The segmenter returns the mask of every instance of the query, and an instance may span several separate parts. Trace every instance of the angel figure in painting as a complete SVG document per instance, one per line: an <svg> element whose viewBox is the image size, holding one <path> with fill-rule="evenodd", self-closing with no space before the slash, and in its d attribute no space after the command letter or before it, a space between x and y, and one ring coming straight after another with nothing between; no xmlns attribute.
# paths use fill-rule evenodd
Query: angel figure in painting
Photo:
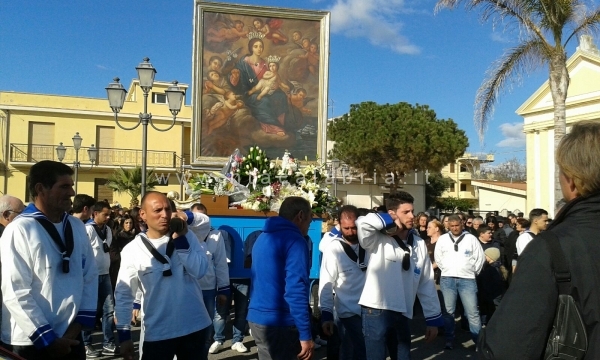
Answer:
<svg viewBox="0 0 600 360"><path fill-rule="evenodd" d="M317 44L313 43L309 43L308 48L305 55L301 56L301 57L306 59L308 63L308 69L311 74L316 75L318 71L319 59L318 47ZM304 46L304 42L303 40L303 44Z"/></svg>
<svg viewBox="0 0 600 360"><path fill-rule="evenodd" d="M232 27L208 28L207 33L206 40L209 42L227 42L232 43L248 35L249 30L244 30L244 23L238 19L233 22L234 26Z"/></svg>
<svg viewBox="0 0 600 360"><path fill-rule="evenodd" d="M283 24L283 20L279 19L268 19L266 23L260 18L254 18L253 23L254 29L251 28L252 31L256 31L260 32L265 35L266 38L271 40L275 45L284 44L288 42L288 38L279 30Z"/></svg>
<svg viewBox="0 0 600 360"><path fill-rule="evenodd" d="M236 95L231 91L227 91L224 96L224 100L215 104L211 109L206 111L206 115L203 121L203 126L205 126L205 135L210 135L213 131L227 123L228 120L240 109L245 105L242 101L237 99Z"/></svg>
<svg viewBox="0 0 600 360"><path fill-rule="evenodd" d="M266 95L272 95L276 89L280 89L287 93L290 91L290 87L285 84L281 79L278 73L280 57L276 56L269 56L267 60L269 68L269 71L266 71L262 78L254 88L248 92L248 95L252 95L253 93L260 92L256 99L259 101Z"/></svg>
<svg viewBox="0 0 600 360"><path fill-rule="evenodd" d="M229 86L225 78L223 78L219 72L211 69L208 73L208 79L204 81L204 85L203 94L210 94L214 93L224 95L229 88Z"/></svg>
<svg viewBox="0 0 600 360"><path fill-rule="evenodd" d="M288 95L290 103L295 107L299 109L303 115L309 115L313 112L305 106L315 98L311 97L307 97L307 92L299 83L292 81L294 88Z"/></svg>

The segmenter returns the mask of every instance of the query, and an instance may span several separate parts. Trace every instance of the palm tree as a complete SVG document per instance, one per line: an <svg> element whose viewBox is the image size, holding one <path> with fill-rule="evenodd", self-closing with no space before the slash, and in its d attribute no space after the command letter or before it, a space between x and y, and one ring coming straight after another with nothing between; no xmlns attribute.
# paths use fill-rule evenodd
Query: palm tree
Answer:
<svg viewBox="0 0 600 360"><path fill-rule="evenodd" d="M506 24L516 24L521 31L521 43L507 51L492 67L476 95L474 120L480 139L483 139L483 134L492 115L497 96L504 88L511 76L518 78L525 73L547 66L549 70L549 84L554 106L554 140L555 150L566 131L566 99L570 80L566 63L567 61L566 47L570 40L578 35L597 31L600 26L600 7L589 12L587 5L592 5L592 1L577 0L437 0L436 12L443 8L454 8L464 1L468 10L482 8L481 18L484 22L490 19L499 20ZM562 195L558 178L559 170L556 166L554 189L555 189L555 199L560 199Z"/></svg>
<svg viewBox="0 0 600 360"><path fill-rule="evenodd" d="M131 196L130 207L131 208L139 205L138 197L141 195L142 183L141 179L142 172L141 167L138 166L130 169L125 169L121 167L109 176L107 180L106 186L119 193L126 193ZM146 178L147 180L146 189L151 190L160 183L153 174L153 169L148 169Z"/></svg>

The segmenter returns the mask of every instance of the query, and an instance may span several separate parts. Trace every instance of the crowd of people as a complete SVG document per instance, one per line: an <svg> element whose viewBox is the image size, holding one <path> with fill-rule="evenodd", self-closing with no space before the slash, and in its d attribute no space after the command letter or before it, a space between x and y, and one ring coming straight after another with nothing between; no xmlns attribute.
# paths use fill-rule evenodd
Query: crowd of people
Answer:
<svg viewBox="0 0 600 360"><path fill-rule="evenodd" d="M600 255L600 244L594 239L600 228L597 221L600 197L600 123L580 122L563 138L556 155L563 197L552 221L545 209L533 208L525 219L522 214L474 216L457 213L438 218L425 213L414 214L414 198L403 190L389 196L378 209L360 209L348 204L339 209L336 225L324 234L319 244L321 255L319 289L320 324L316 326L309 300L312 240L307 235L314 219L310 203L302 197L288 197L283 201L278 216L266 218L263 228L246 236L244 266L251 268L251 278L230 278L229 269L233 240L227 231L212 229L205 205L198 204L181 211L163 193L149 191L142 197L140 206L129 210L80 194L74 197L71 167L55 161L41 161L32 166L29 175L30 205L8 194L0 197L0 246L2 303L1 346L24 359L81 359L120 354L127 360L136 358L131 329L141 320L139 354L143 360L204 359L224 348L223 330L234 298L235 317L231 349L240 353L249 351L242 342L248 326L255 341L259 359L311 359L318 344L327 344L327 359L411 359L411 328L417 299L426 321L424 342L430 342L443 332L446 351L455 347L455 325L460 317L461 325L470 332L480 359L539 359L544 353L559 296L553 260L544 235L550 232L558 238L570 272L571 292L585 326L587 360L600 357L598 322L599 292L596 260ZM90 334L97 325L102 331L102 348L95 349Z"/></svg>
<svg viewBox="0 0 600 360"><path fill-rule="evenodd" d="M2 320L2 347L23 359L81 359L120 355L127 359L136 357L131 336L132 327L141 323L139 354L144 359L201 359L222 349L225 337L224 330L233 297L235 303L234 335L231 349L247 353L243 338L247 325L249 279L230 279L228 263L231 256L231 239L227 232L211 228L206 207L199 203L184 211L176 209L175 204L160 192L149 192L142 198L140 206L128 210L84 194L74 194L71 167L52 161L41 161L32 166L29 175L32 200L28 206L15 197L8 195L0 197L0 233L1 237L3 313ZM95 348L90 337L95 327L102 331L101 348Z"/></svg>

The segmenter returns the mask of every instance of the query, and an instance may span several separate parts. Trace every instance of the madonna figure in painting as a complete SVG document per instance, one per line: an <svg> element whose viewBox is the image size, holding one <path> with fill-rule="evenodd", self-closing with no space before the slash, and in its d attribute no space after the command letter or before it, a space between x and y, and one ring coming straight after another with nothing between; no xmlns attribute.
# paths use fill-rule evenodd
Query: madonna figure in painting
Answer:
<svg viewBox="0 0 600 360"><path fill-rule="evenodd" d="M241 58L235 66L239 71L239 77L230 77L231 88L238 94L243 96L244 102L253 115L260 123L263 130L268 134L276 134L280 136L285 136L286 118L289 112L289 108L287 96L283 90L279 87L268 93L262 95L252 91L265 76L274 76L269 69L269 64L261 57L264 51L264 45L263 40L257 37L250 40L248 44L249 53Z"/></svg>

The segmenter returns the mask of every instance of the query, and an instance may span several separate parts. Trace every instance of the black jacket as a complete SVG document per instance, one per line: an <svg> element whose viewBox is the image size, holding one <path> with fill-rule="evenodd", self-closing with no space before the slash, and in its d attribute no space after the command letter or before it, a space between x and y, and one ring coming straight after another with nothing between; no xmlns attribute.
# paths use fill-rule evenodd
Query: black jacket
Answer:
<svg viewBox="0 0 600 360"><path fill-rule="evenodd" d="M548 335L553 322L558 296L558 290L551 268L551 261L549 251L543 237L536 237L528 245L520 256L516 271L513 275L511 284L494 316L480 335L478 343L478 354L481 359L540 359L545 350ZM586 359L600 359L600 311L600 193L586 198L577 198L566 205L546 231L552 231L559 239L572 276L571 284L583 319L586 325L589 345Z"/></svg>

